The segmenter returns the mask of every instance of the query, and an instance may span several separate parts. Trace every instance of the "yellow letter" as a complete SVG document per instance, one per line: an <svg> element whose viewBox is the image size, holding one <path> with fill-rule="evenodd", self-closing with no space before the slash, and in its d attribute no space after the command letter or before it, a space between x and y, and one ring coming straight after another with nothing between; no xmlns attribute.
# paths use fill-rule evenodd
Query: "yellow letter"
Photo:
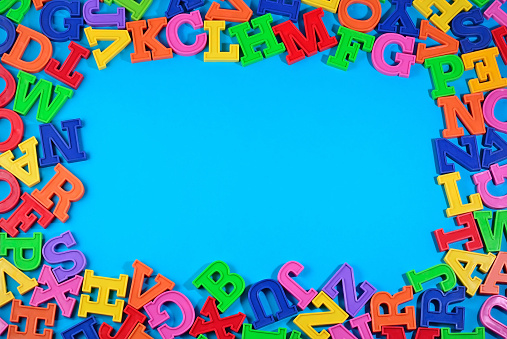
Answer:
<svg viewBox="0 0 507 339"><path fill-rule="evenodd" d="M210 21L206 20L204 23L204 30L209 31L209 51L204 53L204 62L239 62L239 44L230 44L230 52L224 52L220 51L220 32L224 30L226 26L224 21Z"/></svg>
<svg viewBox="0 0 507 339"><path fill-rule="evenodd" d="M454 271L459 280L466 288L466 293L471 296L474 296L482 281L479 277L471 277L474 271L477 267L480 272L487 273L494 261L496 257L493 253L484 254L454 249L450 249L444 258L444 260ZM462 263L466 263L465 267L462 266Z"/></svg>
<svg viewBox="0 0 507 339"><path fill-rule="evenodd" d="M447 197L449 208L446 209L446 213L447 217L455 216L461 214L474 211L481 210L483 207L482 201L479 193L470 194L469 199L470 203L466 204L462 203L458 188L457 183L460 179L460 175L459 172L452 172L437 177L437 181L439 185L444 185L445 192Z"/></svg>
<svg viewBox="0 0 507 339"><path fill-rule="evenodd" d="M19 149L26 154L14 161L14 155L10 150L0 154L0 166L4 167L8 171L29 187L31 187L40 182L40 179L38 162L36 146L38 143L35 137L31 137L18 145ZM26 165L27 170L23 169Z"/></svg>

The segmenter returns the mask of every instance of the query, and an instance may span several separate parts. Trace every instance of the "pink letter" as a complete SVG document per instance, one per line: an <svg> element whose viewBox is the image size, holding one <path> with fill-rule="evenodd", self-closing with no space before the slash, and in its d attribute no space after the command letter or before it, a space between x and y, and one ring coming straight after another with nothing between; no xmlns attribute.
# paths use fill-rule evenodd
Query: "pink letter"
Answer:
<svg viewBox="0 0 507 339"><path fill-rule="evenodd" d="M487 299L484 303L480 310L479 316L482 324L487 328L493 332L497 334L503 338L507 338L507 326L506 326L491 316L491 312L493 307L497 307L501 308L505 311L507 311L507 298L498 294Z"/></svg>
<svg viewBox="0 0 507 339"><path fill-rule="evenodd" d="M76 299L68 297L64 294L69 293L75 295L79 295L83 279L83 277L78 275L60 284L56 280L53 274L50 266L43 265L40 275L38 279L39 284L44 284L49 287L45 290L40 287L35 287L29 304L32 306L38 306L44 302L54 298L62 311L63 316L70 318L76 301Z"/></svg>
<svg viewBox="0 0 507 339"><path fill-rule="evenodd" d="M507 122L502 122L497 119L494 115L494 110L497 103L500 99L507 99L507 89L498 89L491 92L486 98L483 105L483 115L485 120L488 125L504 133L507 133Z"/></svg>
<svg viewBox="0 0 507 339"><path fill-rule="evenodd" d="M290 261L283 265L278 274L277 278L279 283L292 295L298 300L297 306L302 310L304 310L317 294L317 291L312 288L310 290L306 291L290 277L290 273L297 277L305 267L298 262L294 261Z"/></svg>
<svg viewBox="0 0 507 339"><path fill-rule="evenodd" d="M487 19L493 18L496 22L500 24L500 25L507 26L507 14L506 12L502 10L501 6L505 3L505 0L495 0L484 12L484 17Z"/></svg>
<svg viewBox="0 0 507 339"><path fill-rule="evenodd" d="M377 38L373 47L372 54L372 62L375 69L384 75L393 76L398 76L408 78L411 66L415 64L416 56L412 54L413 52L415 42L415 38L411 37L407 37L394 33L386 33ZM395 44L401 47L403 53L396 53L395 57L396 65L390 65L384 61L384 54L386 47L391 44Z"/></svg>
<svg viewBox="0 0 507 339"><path fill-rule="evenodd" d="M193 306L186 296L179 292L175 291L166 291L158 296L152 301L146 304L144 308L150 318L148 322L151 327L154 328L158 326L170 318L166 311L161 311L162 304L168 302L174 302L181 310L183 319L180 325L171 328L166 324L163 325L157 330L164 339L170 339L183 334L188 330L189 330L193 323L195 318L195 314Z"/></svg>
<svg viewBox="0 0 507 339"><path fill-rule="evenodd" d="M488 171L481 172L473 175L473 180L484 204L488 207L498 209L502 209L507 207L507 195L499 197L490 194L487 188L487 184L492 180L495 185L503 184L507 175L507 165L498 166L498 164L493 164Z"/></svg>
<svg viewBox="0 0 507 339"><path fill-rule="evenodd" d="M368 324L371 320L370 313L366 313L362 315L354 318L350 320L350 324L352 328L357 328L360 335L360 338L365 339L373 339L373 336L369 327ZM329 328L329 332L331 335L332 339L358 339L354 335L347 330L343 324L339 324Z"/></svg>
<svg viewBox="0 0 507 339"><path fill-rule="evenodd" d="M184 13L174 16L168 23L166 29L166 35L169 46L178 54L184 56L189 56L196 55L206 47L207 37L206 33L201 33L196 36L196 40L193 44L189 45L184 44L179 38L178 34L178 30L181 25L186 24L191 25L193 29L199 29L203 27L203 22L198 9L188 14Z"/></svg>

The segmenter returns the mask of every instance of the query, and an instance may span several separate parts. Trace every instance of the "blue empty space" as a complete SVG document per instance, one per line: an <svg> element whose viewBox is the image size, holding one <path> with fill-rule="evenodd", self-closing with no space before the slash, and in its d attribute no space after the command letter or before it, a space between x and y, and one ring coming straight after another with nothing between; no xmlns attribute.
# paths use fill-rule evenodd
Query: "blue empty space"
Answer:
<svg viewBox="0 0 507 339"><path fill-rule="evenodd" d="M417 64L412 67L409 79L384 76L373 68L370 55L360 51L357 59L345 72L326 65L327 57L335 53L336 47L290 66L285 61L286 52L244 68L238 63L203 63L203 54L135 64L130 63L131 44L99 72L92 56L77 67L86 79L52 122L60 129L60 121L79 118L84 122L80 135L88 160L64 165L85 184L85 195L79 202L73 203L66 224L56 221L45 230L37 225L27 235L42 231L45 241L70 229L88 260L87 268L102 276L118 278L120 274L133 275L132 263L138 259L176 283L175 289L187 295L199 311L208 294L191 286L191 281L214 260L223 260L250 285L264 279L275 279L281 265L294 259L306 267L296 280L304 287L319 290L345 261L354 268L356 284L367 280L380 291L397 292L405 285L404 274L413 269L418 272L440 263L445 253L439 253L431 232L442 227L446 232L455 229L454 219L445 217L447 203L443 190L436 182L437 173L432 142L445 128L442 111L430 97L432 86L428 70ZM486 297L476 296L458 305L465 306L465 331L472 331L478 324L478 311ZM455 165L462 175L458 184L463 201L476 190L469 173ZM25 118L25 138L40 137L34 109ZM254 319L246 294L225 315L243 311L252 323ZM78 322L76 306L72 320L59 316L54 328L57 334ZM54 169L41 167L41 183L31 188L22 185L22 191L41 189L52 177ZM339 25L337 15L326 12L324 21L330 34L336 34ZM477 77L473 70L454 83L459 94L469 93L466 80ZM163 16L167 5L154 2L145 18ZM22 24L38 30L38 13L32 8ZM54 43L54 55L62 62L67 55L67 43ZM289 318L264 328L272 331L281 326L297 329ZM187 27L180 32L183 41L192 42L196 33ZM28 304L30 292L23 297L15 290L16 284L9 280L8 285L16 297ZM167 308L172 317L168 324L178 324L177 308ZM497 105L498 118L505 121L505 102ZM0 308L0 316L6 321L11 307ZM236 40L222 34L225 49ZM497 58L502 74L506 76L507 67ZM110 317L96 316L117 328ZM2 121L0 137L10 127ZM368 13L361 6L356 13L360 17ZM62 85L45 74L38 76ZM80 44L89 48L84 34ZM37 279L39 271L26 273ZM418 293L408 305L416 305ZM434 287L435 280L422 287ZM275 16L275 24L285 20ZM15 77L17 70L7 67ZM204 16L209 3L200 12ZM303 5L303 13L312 9ZM35 47L27 56L38 52ZM159 337L152 329L149 334Z"/></svg>

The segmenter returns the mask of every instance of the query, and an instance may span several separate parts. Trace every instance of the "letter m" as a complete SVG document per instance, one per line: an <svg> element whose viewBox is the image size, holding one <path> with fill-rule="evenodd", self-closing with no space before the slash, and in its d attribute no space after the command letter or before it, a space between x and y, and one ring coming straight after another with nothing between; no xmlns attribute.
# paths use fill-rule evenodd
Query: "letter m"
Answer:
<svg viewBox="0 0 507 339"><path fill-rule="evenodd" d="M288 52L286 59L289 65L302 60L307 56L311 56L317 53L317 51L323 51L337 45L337 41L336 37L330 37L321 18L325 15L322 8L318 8L303 15L303 18L306 36L301 33L291 21L286 21L273 27L272 28L274 33L280 36ZM317 38L318 37L319 41L317 44Z"/></svg>

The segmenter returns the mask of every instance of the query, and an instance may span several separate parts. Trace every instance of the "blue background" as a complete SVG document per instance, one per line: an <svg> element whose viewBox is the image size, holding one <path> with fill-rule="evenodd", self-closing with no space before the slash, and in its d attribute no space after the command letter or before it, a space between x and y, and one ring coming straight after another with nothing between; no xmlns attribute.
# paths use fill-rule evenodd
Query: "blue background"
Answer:
<svg viewBox="0 0 507 339"><path fill-rule="evenodd" d="M204 63L202 54L136 64L130 64L131 44L99 72L92 56L77 67L86 79L52 122L58 126L60 121L81 117L84 125L80 133L83 147L89 158L86 162L63 164L84 182L86 193L82 200L72 205L68 223L55 222L45 231L37 225L29 233L42 230L45 241L70 229L95 275L111 277L133 273L132 263L137 258L175 282L175 289L187 295L198 311L207 297L206 291L193 288L191 281L212 261L223 260L250 285L262 279L275 278L280 267L287 261L296 260L306 267L296 281L304 287L319 290L345 261L354 267L357 284L367 279L380 291L396 292L406 284L403 274L412 269L419 271L440 263L444 254L437 251L432 234L438 227L448 231L454 229L454 221L443 214L447 204L442 188L436 184L436 171L431 140L440 136L444 126L442 112L428 94L432 87L428 71L420 65L413 65L409 79L384 76L372 68L370 55L362 51L346 72L327 66L327 57L334 54L336 47L290 66L285 63L285 53L247 67L234 63ZM478 311L486 297L476 296L460 304L466 307L466 332L478 326ZM34 108L24 119L25 139L34 135L40 139ZM462 177L459 186L462 198L476 192L469 174L457 165ZM144 18L163 16L168 1L155 1ZM225 313L244 311L253 322L253 315L245 296ZM41 183L32 188L22 186L22 190L30 192L45 185L55 172L51 167L41 170ZM339 23L336 14L325 12L325 22L330 34L336 34ZM475 71L467 71L461 79L453 83L461 94L469 92L465 81L475 77ZM33 7L22 23L39 31L38 12ZM54 329L58 333L81 320L75 316L70 320L60 316ZM67 43L54 43L54 56L62 62L67 55ZM183 40L191 43L196 33L187 27L179 32ZM281 326L297 329L289 318L264 329L271 330ZM366 9L354 4L350 11L355 18L367 15ZM15 289L16 284L9 280L9 286L16 297L28 302L31 291L22 298ZM169 304L172 317L168 324L178 324L180 314ZM497 105L497 117L504 119L507 105L502 102ZM10 305L0 309L0 316L8 321ZM507 68L498 57L502 74L507 77ZM411 17L420 21L422 16L410 8ZM0 130L8 134L8 123L1 121ZM507 315L494 311L499 320L507 321ZM38 46L31 46L27 56L35 55ZM113 324L110 317L96 316L100 320ZM44 73L37 77L59 83ZM223 43L237 42L222 34ZM57 20L60 25L66 14L59 13ZM7 185L0 182L0 190L7 193ZM274 24L284 21L283 17L275 16ZM211 1L200 10L203 17ZM383 19L389 7L387 2L383 7ZM302 14L313 8L303 5ZM82 45L89 48L83 33ZM37 271L26 274L38 278ZM7 67L14 76L18 71ZM408 305L415 305L418 295ZM152 329L150 335L160 336Z"/></svg>

